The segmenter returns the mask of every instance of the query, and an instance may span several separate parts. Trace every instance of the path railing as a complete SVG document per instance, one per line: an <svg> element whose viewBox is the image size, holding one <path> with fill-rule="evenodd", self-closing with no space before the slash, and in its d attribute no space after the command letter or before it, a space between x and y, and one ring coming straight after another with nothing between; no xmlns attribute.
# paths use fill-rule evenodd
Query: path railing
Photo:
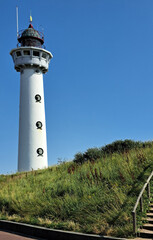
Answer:
<svg viewBox="0 0 153 240"><path fill-rule="evenodd" d="M136 235L137 231L137 227L136 212L137 208L139 203L140 203L140 211L143 212L143 194L146 188L147 190L147 195L149 200L150 198L150 181L153 175L153 170L152 172L148 178L141 191L138 197L135 205L132 212L133 220L133 231Z"/></svg>

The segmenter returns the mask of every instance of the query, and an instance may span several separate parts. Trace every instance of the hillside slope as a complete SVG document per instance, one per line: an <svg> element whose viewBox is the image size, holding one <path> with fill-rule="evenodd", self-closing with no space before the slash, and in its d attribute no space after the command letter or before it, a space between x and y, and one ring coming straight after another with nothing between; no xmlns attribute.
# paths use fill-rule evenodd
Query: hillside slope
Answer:
<svg viewBox="0 0 153 240"><path fill-rule="evenodd" d="M132 232L132 222L131 211L141 188L153 168L153 142L120 152L108 153L97 159L88 159L82 164L75 162L62 163L57 166L51 167L45 170L41 170L24 173L19 173L12 175L0 175L0 218L45 226L53 228L89 233L127 237L131 236Z"/></svg>

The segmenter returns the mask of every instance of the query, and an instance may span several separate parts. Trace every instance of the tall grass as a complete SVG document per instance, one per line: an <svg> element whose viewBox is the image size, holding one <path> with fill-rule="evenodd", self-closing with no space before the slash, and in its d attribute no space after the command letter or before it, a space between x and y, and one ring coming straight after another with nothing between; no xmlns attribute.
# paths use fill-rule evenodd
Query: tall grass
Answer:
<svg viewBox="0 0 153 240"><path fill-rule="evenodd" d="M90 233L128 237L132 236L132 223L131 212L137 197L142 186L152 170L153 164L153 143L144 147L136 148L120 153L111 153L93 161L86 161L81 164L75 162L63 163L57 166L51 167L45 170L41 170L25 173L20 173L6 176L0 174L0 218L40 225L60 229Z"/></svg>

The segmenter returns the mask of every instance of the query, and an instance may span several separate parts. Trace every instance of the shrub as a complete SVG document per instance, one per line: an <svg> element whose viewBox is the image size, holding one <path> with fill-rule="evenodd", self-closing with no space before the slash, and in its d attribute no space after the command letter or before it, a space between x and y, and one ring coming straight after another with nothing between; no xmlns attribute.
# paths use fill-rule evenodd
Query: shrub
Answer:
<svg viewBox="0 0 153 240"><path fill-rule="evenodd" d="M75 154L74 158L74 162L78 163L82 163L81 164L85 161L84 158L83 153L78 152L80 153Z"/></svg>
<svg viewBox="0 0 153 240"><path fill-rule="evenodd" d="M83 163L87 161L95 161L100 158L110 154L117 153L122 153L127 152L132 149L135 149L143 147L143 148L150 147L153 145L153 143L151 142L143 142L145 143L138 141L134 141L126 139L127 140L121 140L115 141L112 143L100 148L89 148L86 152L82 153L77 153L74 158L74 162L82 164Z"/></svg>
<svg viewBox="0 0 153 240"><path fill-rule="evenodd" d="M116 152L121 153L126 152L130 150L135 148L139 148L141 147L141 143L140 142L136 142L131 140L119 140L114 142L110 144L109 144L104 147L101 148L102 152L106 154L112 154Z"/></svg>
<svg viewBox="0 0 153 240"><path fill-rule="evenodd" d="M83 155L83 156L86 161L90 160L88 161L94 161L102 157L102 153L99 148L89 148Z"/></svg>
<svg viewBox="0 0 153 240"><path fill-rule="evenodd" d="M87 161L94 161L102 157L102 153L100 149L98 148L89 148L86 152L82 153L80 153L80 152L76 154L74 158L74 162L82 164L83 163Z"/></svg>

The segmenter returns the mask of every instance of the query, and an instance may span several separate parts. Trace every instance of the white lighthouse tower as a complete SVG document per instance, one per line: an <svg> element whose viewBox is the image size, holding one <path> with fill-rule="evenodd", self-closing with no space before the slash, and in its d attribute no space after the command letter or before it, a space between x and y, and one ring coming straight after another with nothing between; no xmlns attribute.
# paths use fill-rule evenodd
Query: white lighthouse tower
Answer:
<svg viewBox="0 0 153 240"><path fill-rule="evenodd" d="M47 152L46 132L45 113L44 99L43 78L43 74L47 72L48 70L50 60L53 55L42 47L44 43L44 38L42 34L33 28L31 21L29 27L23 31L18 36L18 41L20 46L10 51L10 55L12 56L14 63L14 67L17 72L20 72L20 102L19 125L19 134L18 157L18 171L29 171L33 170L42 169L48 167Z"/></svg>

